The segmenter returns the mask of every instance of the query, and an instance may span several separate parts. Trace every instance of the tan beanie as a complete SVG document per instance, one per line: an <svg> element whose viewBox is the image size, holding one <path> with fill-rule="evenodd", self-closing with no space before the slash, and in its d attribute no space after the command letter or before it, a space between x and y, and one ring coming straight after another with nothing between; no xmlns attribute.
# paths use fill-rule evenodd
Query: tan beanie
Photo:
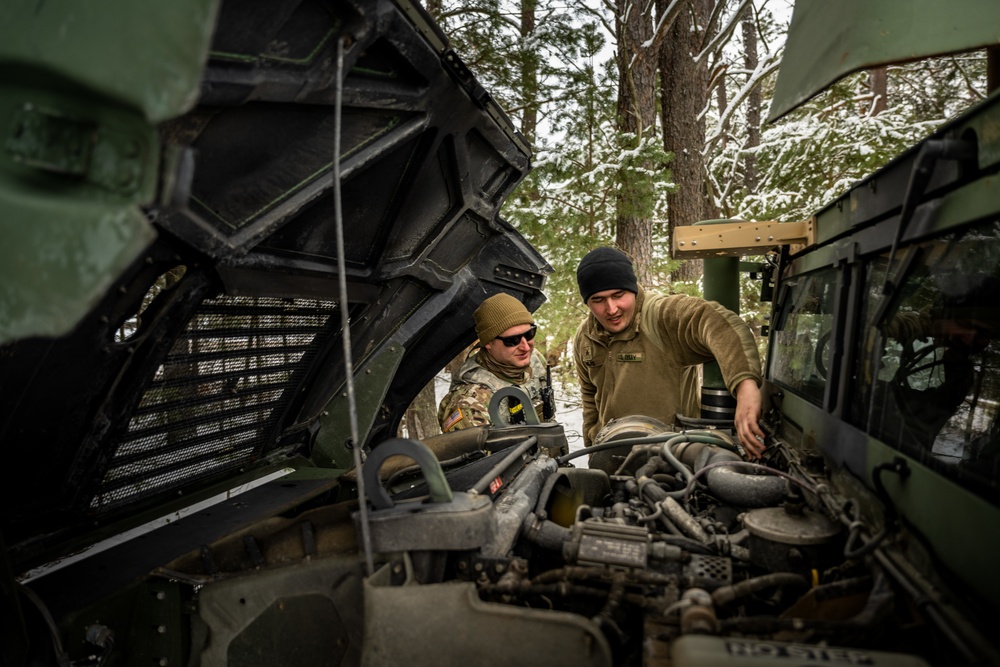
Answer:
<svg viewBox="0 0 1000 667"><path fill-rule="evenodd" d="M532 316L523 304L516 298L506 293L499 293L488 298L478 307L474 313L478 338L483 345L491 342L505 331L513 326L527 324L535 324Z"/></svg>

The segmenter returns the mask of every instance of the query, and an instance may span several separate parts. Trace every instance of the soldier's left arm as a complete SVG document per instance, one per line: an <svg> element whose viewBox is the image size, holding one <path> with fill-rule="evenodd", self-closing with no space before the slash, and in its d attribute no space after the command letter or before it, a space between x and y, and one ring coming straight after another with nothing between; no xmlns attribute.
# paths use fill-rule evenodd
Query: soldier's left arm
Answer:
<svg viewBox="0 0 1000 667"><path fill-rule="evenodd" d="M443 400L439 415L441 427L443 433L480 426L491 425L488 407L493 392L485 386L474 384L466 384L456 388Z"/></svg>

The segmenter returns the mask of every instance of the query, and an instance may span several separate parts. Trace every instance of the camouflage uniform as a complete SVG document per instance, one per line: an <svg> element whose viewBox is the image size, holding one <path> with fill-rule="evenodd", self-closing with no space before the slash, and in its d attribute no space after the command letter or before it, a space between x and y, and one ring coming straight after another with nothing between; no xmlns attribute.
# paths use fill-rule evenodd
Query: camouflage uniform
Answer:
<svg viewBox="0 0 1000 667"><path fill-rule="evenodd" d="M554 421L554 397L553 400L553 416L546 420L542 418L543 412L542 390L545 386L546 368L544 359L536 349L532 351L530 371L525 382L520 385L494 374L481 366L478 359L478 354L489 354L483 348L472 355L465 361L456 377L452 381L449 392L442 400L439 407L438 418L443 433L472 427L490 425L489 404L494 393L507 386L517 386L528 394L540 421ZM506 400L499 411L502 418L507 415Z"/></svg>

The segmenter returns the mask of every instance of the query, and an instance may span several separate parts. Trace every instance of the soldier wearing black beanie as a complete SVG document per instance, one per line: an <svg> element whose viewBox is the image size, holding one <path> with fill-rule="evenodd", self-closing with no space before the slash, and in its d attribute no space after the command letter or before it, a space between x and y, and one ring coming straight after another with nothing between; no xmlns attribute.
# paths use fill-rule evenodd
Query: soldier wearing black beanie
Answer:
<svg viewBox="0 0 1000 667"><path fill-rule="evenodd" d="M761 411L761 363L753 333L738 315L715 302L687 295L647 292L638 284L632 262L624 252L610 247L599 247L587 253L578 265L576 274L581 297L591 312L574 335L573 351L581 392L584 444L590 446L605 439L604 427L624 417L635 416L675 425L678 416L696 417L700 415L700 365L714 360L719 364L727 390L737 399L733 425L740 442L754 459L763 452L763 432L758 423ZM590 466L613 473L620 463L614 450L602 450L590 455Z"/></svg>

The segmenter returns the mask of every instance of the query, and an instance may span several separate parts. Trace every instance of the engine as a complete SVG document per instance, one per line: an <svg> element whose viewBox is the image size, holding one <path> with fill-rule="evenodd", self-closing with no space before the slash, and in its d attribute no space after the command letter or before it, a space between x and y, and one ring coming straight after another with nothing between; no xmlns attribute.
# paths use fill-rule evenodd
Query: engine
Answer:
<svg viewBox="0 0 1000 667"><path fill-rule="evenodd" d="M728 430L673 431L649 418L637 417L614 422L587 452L566 453L561 425L544 425L495 430L485 450L504 448L445 473L426 456L412 455L419 465L399 468L388 477L391 497L375 474L387 459L424 447L413 441L393 441L367 469L374 505L367 517L353 514L359 535L366 521L376 569L364 584L363 664L440 664L470 664L491 655L490 664L654 665L813 664L844 661L854 664L923 664L935 639L912 602L873 552L878 540L853 513L857 509L836 495L818 460L806 460L777 440L771 443L764 461L748 464ZM613 472L573 465L585 454L613 465Z"/></svg>

